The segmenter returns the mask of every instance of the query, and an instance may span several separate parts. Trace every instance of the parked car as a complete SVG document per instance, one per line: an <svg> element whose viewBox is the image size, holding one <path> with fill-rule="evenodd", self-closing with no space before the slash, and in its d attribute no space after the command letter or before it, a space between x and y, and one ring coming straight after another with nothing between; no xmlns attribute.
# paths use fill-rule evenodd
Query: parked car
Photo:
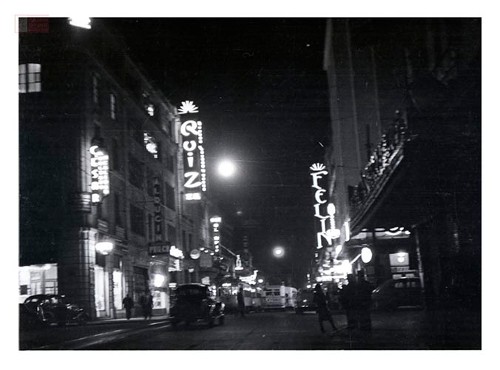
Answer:
<svg viewBox="0 0 500 370"><path fill-rule="evenodd" d="M314 303L314 290L312 289L303 289L298 291L297 296L297 304L295 310L296 314L301 314L306 311L316 311L317 307L316 303Z"/></svg>
<svg viewBox="0 0 500 370"><path fill-rule="evenodd" d="M84 309L75 304L68 302L64 295L46 294L40 294L28 297L21 306L21 313L20 317L22 321L21 324L31 323L52 324L65 325L69 323L85 324L90 319Z"/></svg>
<svg viewBox="0 0 500 370"><path fill-rule="evenodd" d="M377 287L372 293L372 307L377 310L391 310L403 307L423 307L423 297L420 279L416 277L401 277L403 278L391 279L386 281Z"/></svg>
<svg viewBox="0 0 500 370"><path fill-rule="evenodd" d="M178 323L183 322L187 325L200 321L205 323L211 328L217 320L219 325L224 325L224 311L225 305L221 302L211 297L208 286L201 284L184 284L177 287L174 294L173 300L173 304L170 311L170 321L173 327L176 327Z"/></svg>

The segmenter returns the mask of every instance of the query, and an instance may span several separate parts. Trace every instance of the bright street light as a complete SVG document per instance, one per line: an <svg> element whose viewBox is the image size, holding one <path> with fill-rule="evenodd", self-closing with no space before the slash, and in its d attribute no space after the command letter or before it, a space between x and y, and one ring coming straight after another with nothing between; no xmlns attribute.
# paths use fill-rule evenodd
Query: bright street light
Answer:
<svg viewBox="0 0 500 370"><path fill-rule="evenodd" d="M284 248L280 246L276 246L278 247L274 247L273 251L273 255L278 258L279 258L283 257L285 252L284 253Z"/></svg>
<svg viewBox="0 0 500 370"><path fill-rule="evenodd" d="M229 177L233 176L236 171L236 167L234 163L232 161L228 160L224 160L219 163L218 167L218 171L221 176L225 177Z"/></svg>

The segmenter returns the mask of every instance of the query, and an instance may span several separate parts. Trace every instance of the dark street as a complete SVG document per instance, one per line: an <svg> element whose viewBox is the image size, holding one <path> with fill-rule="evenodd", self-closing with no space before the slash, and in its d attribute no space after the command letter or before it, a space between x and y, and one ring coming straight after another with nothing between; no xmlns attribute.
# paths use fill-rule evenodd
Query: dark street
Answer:
<svg viewBox="0 0 500 370"><path fill-rule="evenodd" d="M438 349L447 343L438 342L451 339L437 337L437 333L430 331L423 325L425 313L421 310L403 310L395 312L378 312L372 314L373 331L371 335L358 331L349 332L346 328L345 315L339 314L334 315L334 320L339 330L333 334L329 332L320 334L316 313L310 311L300 315L290 312L272 312L252 313L242 317L227 314L225 325L209 328L201 322L187 326L181 325L174 330L165 318L159 317L146 322L138 317L128 322L123 320L91 323L85 326L52 327L30 332L21 332L20 345L21 349L46 350L62 349L71 350L101 350L105 349L122 350L316 350L408 350ZM466 348L476 341L478 333L474 323L469 323L468 332L459 336L454 332L454 345L457 349Z"/></svg>

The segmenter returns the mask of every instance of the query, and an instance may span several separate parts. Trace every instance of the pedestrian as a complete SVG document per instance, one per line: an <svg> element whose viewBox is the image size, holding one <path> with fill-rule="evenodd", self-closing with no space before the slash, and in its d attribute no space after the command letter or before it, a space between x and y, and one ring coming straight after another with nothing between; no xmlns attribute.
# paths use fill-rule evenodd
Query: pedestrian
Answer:
<svg viewBox="0 0 500 370"><path fill-rule="evenodd" d="M134 304L133 300L128 293L125 298L124 298L122 302L126 312L126 317L128 321L131 317L132 309Z"/></svg>
<svg viewBox="0 0 500 370"><path fill-rule="evenodd" d="M238 310L239 310L241 317L245 317L245 305L243 291L243 287L240 287L238 292L237 295Z"/></svg>
<svg viewBox="0 0 500 370"><path fill-rule="evenodd" d="M371 332L371 316L370 312L371 308L371 295L373 290L373 286L365 279L364 272L363 270L358 271L357 290L357 298L356 300L359 306L357 311L358 315L358 324L360 329L367 332Z"/></svg>
<svg viewBox="0 0 500 370"><path fill-rule="evenodd" d="M323 325L323 321L328 321L331 325L334 333L337 329L333 321L330 310L329 311L327 300L325 295L319 283L315 287L314 292L314 296L313 300L317 307L317 311L319 324L321 332L325 334L325 329Z"/></svg>
<svg viewBox="0 0 500 370"><path fill-rule="evenodd" d="M144 319L147 320L148 318L151 319L152 315L153 299L151 295L149 290L146 290L145 294L141 297L141 305L143 313Z"/></svg>
<svg viewBox="0 0 500 370"><path fill-rule="evenodd" d="M358 316L356 311L358 306L357 301L356 282L354 274L348 274L347 277L348 284L343 286L340 292L340 302L342 307L345 311L347 320L347 326L348 330L354 330L357 326L357 316Z"/></svg>

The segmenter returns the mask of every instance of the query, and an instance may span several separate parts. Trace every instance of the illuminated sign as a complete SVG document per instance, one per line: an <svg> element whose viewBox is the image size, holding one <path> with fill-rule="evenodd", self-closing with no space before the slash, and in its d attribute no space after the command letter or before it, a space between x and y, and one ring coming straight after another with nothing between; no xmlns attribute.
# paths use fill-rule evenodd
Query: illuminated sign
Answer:
<svg viewBox="0 0 500 370"><path fill-rule="evenodd" d="M212 223L213 237L214 248L214 252L218 254L220 250L220 231L219 226L220 228L221 217L211 217L210 222Z"/></svg>
<svg viewBox="0 0 500 370"><path fill-rule="evenodd" d="M163 222L161 203L161 194L160 181L158 177L155 177L153 181L153 191L154 213L154 233L155 241L162 241L162 226Z"/></svg>
<svg viewBox="0 0 500 370"><path fill-rule="evenodd" d="M319 181L328 174L324 165L319 163L315 163L310 167L313 183L312 187L316 190L314 196L315 202L314 209L315 211L314 216L320 220L321 231L317 233L317 249L321 249L324 245L322 243L323 239L327 241L328 245L332 245L333 240L340 237L340 230L335 228L335 222L334 217L336 210L333 203L329 203L327 206L327 215L322 215L321 209L327 201L323 198L326 191L324 188L319 185ZM330 220L330 228L327 230L327 220Z"/></svg>
<svg viewBox="0 0 500 370"><path fill-rule="evenodd" d="M170 245L167 243L153 243L148 247L149 251L149 255L153 255L170 254Z"/></svg>
<svg viewBox="0 0 500 370"><path fill-rule="evenodd" d="M236 258L236 263L235 270L243 270L241 259L240 255L237 255Z"/></svg>
<svg viewBox="0 0 500 370"><path fill-rule="evenodd" d="M170 256L181 259L185 258L184 257L183 251L174 246L171 246L169 252Z"/></svg>
<svg viewBox="0 0 500 370"><path fill-rule="evenodd" d="M97 145L94 145L90 147L89 151L91 155L91 160L90 164L91 168L91 201L93 204L102 202L103 197L108 196L110 191L109 174L109 157L105 151Z"/></svg>
<svg viewBox="0 0 500 370"><path fill-rule="evenodd" d="M183 150L184 172L184 185L185 199L194 201L201 200L201 194L206 191L206 169L205 154L203 145L202 122L194 119L187 119L181 124L180 131L183 138L182 146ZM178 110L179 114L189 114L198 113L198 107L195 106L192 101L185 101Z"/></svg>

